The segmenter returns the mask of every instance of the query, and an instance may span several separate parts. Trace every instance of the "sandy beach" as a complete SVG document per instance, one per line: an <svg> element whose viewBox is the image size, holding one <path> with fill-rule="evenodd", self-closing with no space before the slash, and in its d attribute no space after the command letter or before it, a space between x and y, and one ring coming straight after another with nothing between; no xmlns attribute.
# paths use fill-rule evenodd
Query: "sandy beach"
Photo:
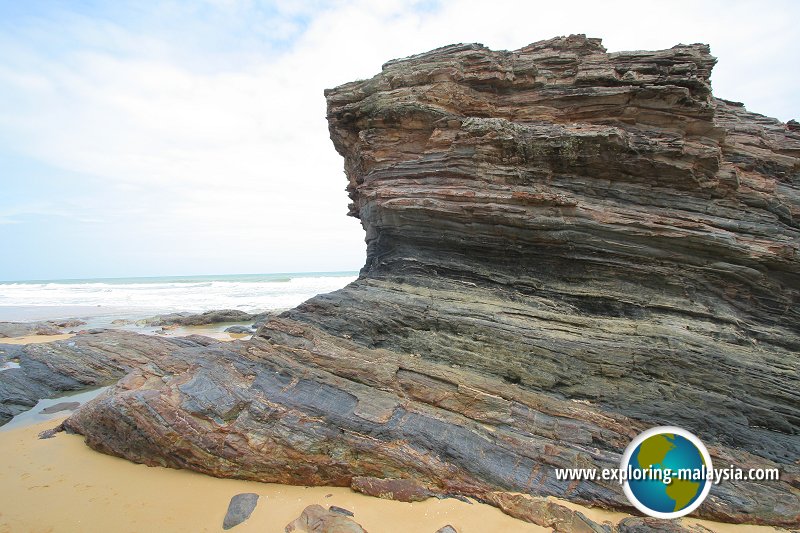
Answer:
<svg viewBox="0 0 800 533"><path fill-rule="evenodd" d="M355 518L367 531L391 533L433 532L450 523L461 533L539 532L548 530L507 516L495 508L478 503L470 504L453 499L403 503L364 496L345 488L286 486L215 478L187 471L148 467L98 453L85 446L81 436L61 433L51 439L39 440L37 434L56 425L58 420L0 432L0 533L30 532L219 532L230 498L239 493L252 492L260 495L258 506L248 521L234 528L238 532L280 532L309 505L316 503L326 506L337 505L355 513Z"/></svg>
<svg viewBox="0 0 800 533"><path fill-rule="evenodd" d="M52 335L33 335L18 337L0 338L0 344L11 344L15 345L34 344L51 342L71 338L74 334L64 333L66 334Z"/></svg>

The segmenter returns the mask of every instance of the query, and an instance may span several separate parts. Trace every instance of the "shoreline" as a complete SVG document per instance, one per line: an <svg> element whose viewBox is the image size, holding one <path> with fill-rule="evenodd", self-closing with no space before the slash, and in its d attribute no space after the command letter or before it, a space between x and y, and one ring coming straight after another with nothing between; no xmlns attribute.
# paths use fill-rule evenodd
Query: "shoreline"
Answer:
<svg viewBox="0 0 800 533"><path fill-rule="evenodd" d="M238 275L179 276L77 279L6 282L0 281L0 321L38 321L74 318L112 320L126 318L138 319L183 311L194 313L217 309L234 309L252 313L276 309L292 308L314 296L340 289L357 278L358 271L316 272Z"/></svg>
<svg viewBox="0 0 800 533"><path fill-rule="evenodd" d="M147 319L151 319L160 315L144 315L140 313L124 315L115 314L92 316L65 316L60 319L79 320L84 323L79 326L60 327L58 334L49 334L33 333L16 336L0 337L0 344L15 345L37 344L69 339L82 332L94 329L102 329L124 331L163 337L183 337L193 335L202 335L220 341L246 340L251 337L253 333L237 333L224 331L231 326L249 326L253 322L246 320L229 320L196 325L182 325L178 324L161 326L144 323ZM0 320L0 323L7 322L26 325L52 321L57 319L15 321Z"/></svg>

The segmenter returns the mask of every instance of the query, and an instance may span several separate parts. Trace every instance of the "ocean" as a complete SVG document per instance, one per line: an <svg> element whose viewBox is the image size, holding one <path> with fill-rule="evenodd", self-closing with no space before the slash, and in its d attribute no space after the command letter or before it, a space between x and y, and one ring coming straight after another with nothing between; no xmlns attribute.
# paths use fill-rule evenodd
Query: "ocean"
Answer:
<svg viewBox="0 0 800 533"><path fill-rule="evenodd" d="M0 320L23 321L69 318L118 317L142 317L177 311L200 312L215 309L237 309L249 312L256 312L293 307L316 295L339 289L356 279L357 271L343 272L320 272L232 275L178 276L0 282Z"/></svg>

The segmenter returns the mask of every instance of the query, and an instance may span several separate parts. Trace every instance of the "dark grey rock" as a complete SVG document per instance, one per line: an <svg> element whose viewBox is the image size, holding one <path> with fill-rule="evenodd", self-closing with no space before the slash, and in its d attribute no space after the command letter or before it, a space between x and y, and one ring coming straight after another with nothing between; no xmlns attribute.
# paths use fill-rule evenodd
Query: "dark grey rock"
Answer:
<svg viewBox="0 0 800 533"><path fill-rule="evenodd" d="M47 321L46 323L53 326L61 328L72 328L84 325L87 323L83 320L77 319L67 319L65 320L55 320Z"/></svg>
<svg viewBox="0 0 800 533"><path fill-rule="evenodd" d="M254 493L241 493L232 497L229 503L228 509L223 522L223 529L228 530L240 524L248 519L258 504L259 495Z"/></svg>
<svg viewBox="0 0 800 533"><path fill-rule="evenodd" d="M444 494L440 496L440 499L450 498L458 500L468 504L471 505L474 503L468 498L458 494Z"/></svg>
<svg viewBox="0 0 800 533"><path fill-rule="evenodd" d="M52 438L58 433L64 431L63 425L59 423L59 425L55 427L48 430L43 431L38 434L38 439L47 439Z"/></svg>
<svg viewBox="0 0 800 533"><path fill-rule="evenodd" d="M337 506L330 506L329 509L332 512L338 513L346 516L353 517L354 517L354 513L351 511L347 509Z"/></svg>
<svg viewBox="0 0 800 533"><path fill-rule="evenodd" d="M63 329L74 327L85 324L82 320L61 320L30 322L0 322L0 338L7 337L17 337L33 335L56 335L61 334Z"/></svg>
<svg viewBox="0 0 800 533"><path fill-rule="evenodd" d="M23 353L24 345L8 344L3 344L0 341L0 363L11 361L18 361L21 353Z"/></svg>
<svg viewBox="0 0 800 533"><path fill-rule="evenodd" d="M217 342L207 337L197 336L178 338L161 338L129 332L109 330L98 330L92 334L80 334L70 339L40 344L16 345L0 344L0 360L19 362L20 367L6 369L0 372L0 426L6 423L14 416L35 406L38 400L55 397L65 392L83 390L113 383L135 368L152 363L164 360L180 347L205 347Z"/></svg>
<svg viewBox="0 0 800 533"><path fill-rule="evenodd" d="M197 314L184 312L167 314L141 320L136 323L141 325L152 326L194 326L230 322L247 322L252 320L259 315L255 315L239 310L225 309L227 310L212 310Z"/></svg>
<svg viewBox="0 0 800 533"><path fill-rule="evenodd" d="M448 524L436 531L436 533L458 533L458 531L452 526Z"/></svg>
<svg viewBox="0 0 800 533"><path fill-rule="evenodd" d="M82 404L79 402L61 402L48 407L41 410L40 413L45 414L50 414L57 413L63 411L72 411L78 408Z"/></svg>
<svg viewBox="0 0 800 533"><path fill-rule="evenodd" d="M252 334L253 332L252 328L248 326L236 325L227 328L223 331L230 333L237 334Z"/></svg>

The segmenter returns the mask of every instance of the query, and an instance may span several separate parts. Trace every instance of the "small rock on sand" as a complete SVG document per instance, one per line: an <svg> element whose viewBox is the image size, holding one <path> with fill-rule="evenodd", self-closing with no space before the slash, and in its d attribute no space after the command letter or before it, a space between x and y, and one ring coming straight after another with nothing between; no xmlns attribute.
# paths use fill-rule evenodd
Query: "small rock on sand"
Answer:
<svg viewBox="0 0 800 533"><path fill-rule="evenodd" d="M448 524L436 531L438 532L435 533L458 533L458 531L452 526Z"/></svg>
<svg viewBox="0 0 800 533"><path fill-rule="evenodd" d="M232 497L229 503L228 509L223 522L223 529L228 530L240 524L248 519L251 515L257 504L260 495L253 493L241 493Z"/></svg>
<svg viewBox="0 0 800 533"><path fill-rule="evenodd" d="M59 424L59 425L55 427L48 430L43 431L38 434L38 439L47 439L52 438L58 433L64 431L63 424Z"/></svg>
<svg viewBox="0 0 800 533"><path fill-rule="evenodd" d="M346 516L330 509L326 510L324 507L315 504L305 508L301 515L295 520L287 525L285 529L286 533L367 533L361 526Z"/></svg>
<svg viewBox="0 0 800 533"><path fill-rule="evenodd" d="M355 516L353 512L347 509L341 507L335 506L330 506L329 509L332 512L338 513L347 516L351 517Z"/></svg>

